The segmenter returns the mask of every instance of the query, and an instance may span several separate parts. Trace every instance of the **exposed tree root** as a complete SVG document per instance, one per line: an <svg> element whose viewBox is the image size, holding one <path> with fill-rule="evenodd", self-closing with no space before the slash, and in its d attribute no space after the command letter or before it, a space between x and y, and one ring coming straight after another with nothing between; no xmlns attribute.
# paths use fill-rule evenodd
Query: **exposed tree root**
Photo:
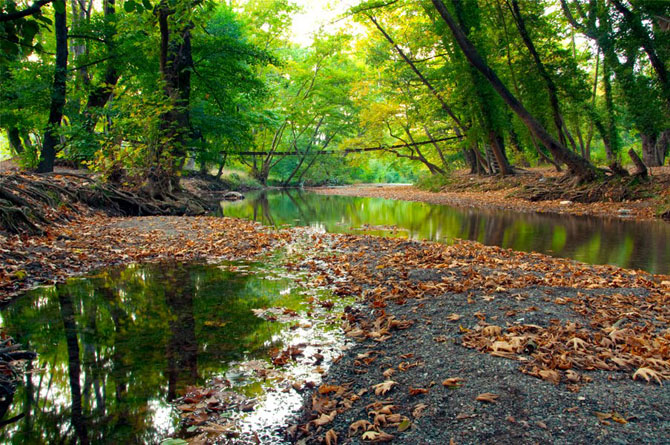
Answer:
<svg viewBox="0 0 670 445"><path fill-rule="evenodd" d="M636 176L629 176L617 175L610 177L606 177L600 181L581 183L570 176L566 176L553 180L549 179L545 182L526 187L520 192L519 196L530 201L565 200L582 203L591 203L605 201L620 202L639 198L636 187L643 178Z"/></svg>
<svg viewBox="0 0 670 445"><path fill-rule="evenodd" d="M0 176L0 231L12 233L41 234L45 226L53 222L68 220L77 215L95 210L101 210L111 216L191 215L198 215L206 213L209 207L208 203L190 193L182 191L162 195L160 199L149 196L142 190L130 190L111 184L99 182L87 176L67 174L35 175L10 173Z"/></svg>

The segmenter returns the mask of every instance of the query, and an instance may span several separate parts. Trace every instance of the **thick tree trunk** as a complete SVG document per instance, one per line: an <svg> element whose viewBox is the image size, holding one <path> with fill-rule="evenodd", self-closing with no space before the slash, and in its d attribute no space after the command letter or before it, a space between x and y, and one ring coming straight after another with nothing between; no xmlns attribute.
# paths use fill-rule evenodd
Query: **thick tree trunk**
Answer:
<svg viewBox="0 0 670 445"><path fill-rule="evenodd" d="M185 157L190 133L190 110L191 72L193 66L190 31L193 26L190 22L176 31L170 31L168 19L174 12L169 7L168 2L163 0L158 9L158 17L161 40L161 46L159 59L161 77L164 83L164 92L172 107L161 116L161 130L165 139L170 142L156 147L154 160L157 164L161 163L164 150L168 148L171 161L164 168L165 174L169 175L170 183L173 188L179 188L179 166Z"/></svg>
<svg viewBox="0 0 670 445"><path fill-rule="evenodd" d="M659 155L657 149L657 134L640 134L642 142L642 159L645 164L650 167L656 167L662 165L662 160L659 159Z"/></svg>
<svg viewBox="0 0 670 445"><path fill-rule="evenodd" d="M485 63L473 45L453 19L443 2L439 0L432 0L435 7L450 29L456 41L472 65L480 71L511 109L515 112L528 128L549 150L557 161L565 163L572 174L585 182L595 178L595 168L585 159L570 151L550 135L547 131L527 110L505 86L494 71Z"/></svg>
<svg viewBox="0 0 670 445"><path fill-rule="evenodd" d="M647 168L643 162L639 157L636 152L631 148L628 153L631 159L636 167L636 171L634 173L635 176L647 177L648 173Z"/></svg>
<svg viewBox="0 0 670 445"><path fill-rule="evenodd" d="M58 133L63 115L63 109L65 104L66 94L67 60L68 54L66 9L64 0L55 0L62 4L61 12L55 11L56 56L56 60L53 85L52 90L50 111L38 167L38 173L53 172L54 163L56 154L56 147L60 141Z"/></svg>

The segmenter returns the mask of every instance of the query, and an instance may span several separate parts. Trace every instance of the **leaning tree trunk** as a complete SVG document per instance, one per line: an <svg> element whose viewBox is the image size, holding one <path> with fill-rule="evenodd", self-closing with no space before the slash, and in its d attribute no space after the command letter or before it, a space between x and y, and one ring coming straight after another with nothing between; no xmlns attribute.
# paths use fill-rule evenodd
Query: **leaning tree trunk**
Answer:
<svg viewBox="0 0 670 445"><path fill-rule="evenodd" d="M38 172L43 173L53 171L54 164L56 153L56 147L59 142L59 137L58 133L63 115L66 93L67 60L68 54L67 35L66 8L64 0L56 0L53 6L61 5L55 8L56 59L51 99L51 103L48 122L45 132L45 136L38 167Z"/></svg>
<svg viewBox="0 0 670 445"><path fill-rule="evenodd" d="M537 120L505 86L497 75L483 60L474 46L456 23L444 4L441 0L431 0L437 10L450 29L457 43L473 66L480 71L511 109L515 112L528 128L550 151L556 160L566 164L572 175L583 181L589 181L595 178L595 167L589 162L580 156L572 152L562 145L553 137L548 132Z"/></svg>

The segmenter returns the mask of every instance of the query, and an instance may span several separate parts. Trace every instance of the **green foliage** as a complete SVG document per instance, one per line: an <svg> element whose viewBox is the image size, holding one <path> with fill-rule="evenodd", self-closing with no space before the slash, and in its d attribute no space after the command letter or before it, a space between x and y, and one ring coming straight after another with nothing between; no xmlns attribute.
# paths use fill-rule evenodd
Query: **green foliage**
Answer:
<svg viewBox="0 0 670 445"><path fill-rule="evenodd" d="M419 189L428 191L433 192L438 192L445 186L453 182L449 176L439 175L422 175L415 184Z"/></svg>

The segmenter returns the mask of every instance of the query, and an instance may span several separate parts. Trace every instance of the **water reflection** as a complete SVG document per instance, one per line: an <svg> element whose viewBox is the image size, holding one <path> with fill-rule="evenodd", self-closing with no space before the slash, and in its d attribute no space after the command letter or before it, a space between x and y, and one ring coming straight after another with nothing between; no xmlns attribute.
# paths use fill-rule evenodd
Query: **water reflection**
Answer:
<svg viewBox="0 0 670 445"><path fill-rule="evenodd" d="M187 385L202 383L213 375L221 375L232 362L266 357L270 348L279 346L281 325L264 321L253 314L253 308L277 305L298 309L300 298L287 279L265 279L261 276L231 272L215 266L170 264L134 266L109 270L89 278L72 280L64 285L39 289L26 295L2 311L0 321L5 331L39 354L16 393L7 418L25 412L24 419L0 429L0 443L155 443L174 429L177 421L168 402L183 393Z"/></svg>
<svg viewBox="0 0 670 445"><path fill-rule="evenodd" d="M416 202L342 196L322 195L296 190L276 190L250 194L246 200L234 203L222 203L223 215L250 219L270 225L297 225L310 226L330 232L349 232L450 242L457 238L475 240L488 245L495 245L522 251L544 253L555 256L570 258L593 264L610 264L657 273L670 273L670 224L663 222L637 222L618 219L513 212L481 209L466 209Z"/></svg>

